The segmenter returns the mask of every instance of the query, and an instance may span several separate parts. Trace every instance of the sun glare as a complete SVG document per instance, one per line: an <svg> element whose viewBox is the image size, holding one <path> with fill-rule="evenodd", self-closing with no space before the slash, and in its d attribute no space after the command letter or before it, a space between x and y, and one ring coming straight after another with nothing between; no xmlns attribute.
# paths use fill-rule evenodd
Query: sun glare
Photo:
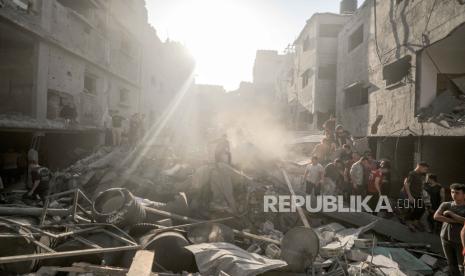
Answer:
<svg viewBox="0 0 465 276"><path fill-rule="evenodd" d="M184 38L184 42L194 56L197 62L196 72L199 82L205 81L219 84L223 84L228 88L232 88L237 87L238 83L234 83L235 78L231 77L232 73L239 71L254 58L255 52L250 50L249 45L257 40L257 31L261 28L255 12L253 17L250 5L247 5L245 1L231 0L191 0L187 1L183 1L177 9L175 28L185 34ZM250 80L251 76L249 75L244 77Z"/></svg>

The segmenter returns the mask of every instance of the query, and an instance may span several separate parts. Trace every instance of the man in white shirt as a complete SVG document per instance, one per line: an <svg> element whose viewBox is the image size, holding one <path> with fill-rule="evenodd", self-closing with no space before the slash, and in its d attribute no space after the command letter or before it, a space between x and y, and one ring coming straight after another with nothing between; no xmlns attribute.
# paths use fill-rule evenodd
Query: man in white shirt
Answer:
<svg viewBox="0 0 465 276"><path fill-rule="evenodd" d="M317 156L313 156L310 164L306 167L304 175L304 180L306 184L306 190L307 194L311 194L316 195L320 194L321 186L323 180L324 174L324 170L323 166L319 163L318 158Z"/></svg>

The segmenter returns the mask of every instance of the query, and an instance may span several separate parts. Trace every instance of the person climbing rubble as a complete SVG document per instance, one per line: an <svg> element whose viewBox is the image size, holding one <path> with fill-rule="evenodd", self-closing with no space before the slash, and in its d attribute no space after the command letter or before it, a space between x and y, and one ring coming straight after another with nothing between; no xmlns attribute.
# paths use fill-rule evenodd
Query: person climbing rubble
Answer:
<svg viewBox="0 0 465 276"><path fill-rule="evenodd" d="M31 199L36 200L38 195L40 200L44 203L46 198L49 194L50 190L50 183L52 175L49 169L45 167L41 166L36 162L33 162L31 168L31 172L32 188L22 197Z"/></svg>

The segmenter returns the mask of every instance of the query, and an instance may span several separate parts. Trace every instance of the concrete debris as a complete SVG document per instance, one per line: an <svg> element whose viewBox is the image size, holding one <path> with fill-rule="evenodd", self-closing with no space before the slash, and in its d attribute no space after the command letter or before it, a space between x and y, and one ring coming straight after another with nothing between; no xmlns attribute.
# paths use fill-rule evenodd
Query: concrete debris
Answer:
<svg viewBox="0 0 465 276"><path fill-rule="evenodd" d="M210 243L204 244L192 245L185 247L195 255L196 260L200 273L206 275L220 275L221 271L229 275L242 275L246 276L257 275L266 271L286 266L286 262L279 260L268 259L257 254L250 253L234 245L226 243Z"/></svg>
<svg viewBox="0 0 465 276"><path fill-rule="evenodd" d="M255 275L268 271L269 275L296 275L312 271L317 275L404 275L415 266L417 272L433 272L443 265L443 260L429 251L435 245L426 245L406 234L405 229L394 229L391 221L366 214L325 213L309 215L301 208L298 213L264 213L263 195L304 194L305 190L302 186L302 170L292 163L274 162L264 163L262 170L240 171L230 164L180 160L172 151L150 151L138 159L133 156L138 152L120 148L103 148L56 174L51 194L46 202L31 202L14 193L7 196L7 205L0 206L0 241L6 250L0 250L0 272L21 273L33 273L37 267L43 275L54 275L60 272L86 273L90 275L138 273L141 268L144 275L163 272L168 275ZM15 255L8 248L20 243L25 251ZM409 264L405 264L405 256L409 257ZM20 265L29 262L28 266Z"/></svg>
<svg viewBox="0 0 465 276"><path fill-rule="evenodd" d="M439 261L438 259L426 254L423 254L420 258L421 261L428 265L432 268L436 268L438 265Z"/></svg>
<svg viewBox="0 0 465 276"><path fill-rule="evenodd" d="M460 127L465 125L465 95L461 94L457 91L451 91L449 90L444 92L437 96L430 106L427 107L420 110L417 116L420 122L429 122L437 124L445 128L449 128ZM458 85L463 85L464 81L460 78L460 82L461 83L457 82Z"/></svg>

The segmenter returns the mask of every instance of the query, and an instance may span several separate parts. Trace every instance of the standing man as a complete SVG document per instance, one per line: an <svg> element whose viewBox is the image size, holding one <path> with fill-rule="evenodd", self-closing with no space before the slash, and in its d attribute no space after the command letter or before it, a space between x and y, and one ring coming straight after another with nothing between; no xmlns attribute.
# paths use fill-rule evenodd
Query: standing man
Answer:
<svg viewBox="0 0 465 276"><path fill-rule="evenodd" d="M140 124L139 113L136 113L132 115L129 122L129 134L128 132L129 143L131 147L135 147L139 139L140 129Z"/></svg>
<svg viewBox="0 0 465 276"><path fill-rule="evenodd" d="M318 157L318 161L321 163L326 164L330 162L330 158L331 156L334 152L336 148L335 149L335 144L333 144L331 139L330 139L326 137L321 140L320 144L316 145L313 150L312 155Z"/></svg>
<svg viewBox="0 0 465 276"><path fill-rule="evenodd" d="M339 159L335 159L334 162L328 164L325 168L324 180L325 180L324 185L333 186L331 187L323 187L326 192L326 193L323 194L342 194L344 187L344 163Z"/></svg>
<svg viewBox="0 0 465 276"><path fill-rule="evenodd" d="M353 152L350 146L351 145L344 144L342 148L343 149L340 154L340 156L339 158L344 162L346 162L352 159L352 156Z"/></svg>
<svg viewBox="0 0 465 276"><path fill-rule="evenodd" d="M385 190L383 186L386 184L384 179L389 170L389 163L385 161L384 161L380 164L380 168L377 169L372 171L369 178L367 191L369 195L373 196L372 197L369 203L370 208L374 210L376 207L378 203L379 199L382 195L386 195L386 194L382 192Z"/></svg>
<svg viewBox="0 0 465 276"><path fill-rule="evenodd" d="M465 185L455 183L451 185L451 194L453 201L442 203L434 215L434 219L443 223L441 231L441 239L445 256L446 256L449 268L450 275L455 276L463 275L463 266L464 260L461 239L461 233L465 220Z"/></svg>
<svg viewBox="0 0 465 276"><path fill-rule="evenodd" d="M329 119L328 120L324 122L323 126L325 134L325 136L329 138L334 139L334 135L336 124L336 119L333 114L331 114Z"/></svg>
<svg viewBox="0 0 465 276"><path fill-rule="evenodd" d="M438 222L434 221L433 216L434 218L434 213L438 210L441 203L446 201L445 198L445 188L438 181L437 175L433 174L427 174L424 190L427 192L430 202L429 206L425 205L427 214L427 221L430 225L435 233L438 233L440 226Z"/></svg>
<svg viewBox="0 0 465 276"><path fill-rule="evenodd" d="M217 140L217 144L215 150L215 162L223 162L229 164L231 164L231 160L230 143L228 139L226 134L223 134L221 138Z"/></svg>
<svg viewBox="0 0 465 276"><path fill-rule="evenodd" d="M112 128L112 118L109 113L108 109L107 108L103 116L103 125L105 129L105 144L106 146L110 146L113 145Z"/></svg>
<svg viewBox="0 0 465 276"><path fill-rule="evenodd" d="M368 166L368 159L364 156L363 156L358 161L353 164L350 170L350 176L352 184L353 194L356 195L362 195L362 196L366 195L368 178L365 172L367 170Z"/></svg>
<svg viewBox="0 0 465 276"><path fill-rule="evenodd" d="M115 110L113 115L112 116L112 134L113 146L120 146L122 141L122 125L124 118L118 114L120 112L117 110Z"/></svg>
<svg viewBox="0 0 465 276"><path fill-rule="evenodd" d="M353 146L353 142L350 132L344 129L345 128L341 125L338 125L335 130L335 139L336 147L339 148L346 144L352 147Z"/></svg>
<svg viewBox="0 0 465 276"><path fill-rule="evenodd" d="M320 164L317 156L313 156L311 160L311 163L306 167L303 179L304 179L306 187L306 190L307 194L318 195L320 194L321 186L323 179L324 175L324 171L325 171L322 165Z"/></svg>
<svg viewBox="0 0 465 276"><path fill-rule="evenodd" d="M407 198L409 203L408 213L406 216L406 223L408 227L412 230L416 230L423 231L424 228L420 220L424 212L423 196L423 192L426 175L429 169L429 165L425 162L419 162L414 170L409 173L407 177L404 181L404 185L401 191L401 198Z"/></svg>
<svg viewBox="0 0 465 276"><path fill-rule="evenodd" d="M37 165L39 164L37 163L32 164L31 172L32 188L24 196L35 199L38 195L44 204L46 198L49 194L50 190L50 186L51 174L48 168Z"/></svg>
<svg viewBox="0 0 465 276"><path fill-rule="evenodd" d="M65 119L65 126L69 128L70 124L75 124L77 121L77 112L75 107L73 103L67 102L62 108L59 115L60 115L61 118Z"/></svg>

